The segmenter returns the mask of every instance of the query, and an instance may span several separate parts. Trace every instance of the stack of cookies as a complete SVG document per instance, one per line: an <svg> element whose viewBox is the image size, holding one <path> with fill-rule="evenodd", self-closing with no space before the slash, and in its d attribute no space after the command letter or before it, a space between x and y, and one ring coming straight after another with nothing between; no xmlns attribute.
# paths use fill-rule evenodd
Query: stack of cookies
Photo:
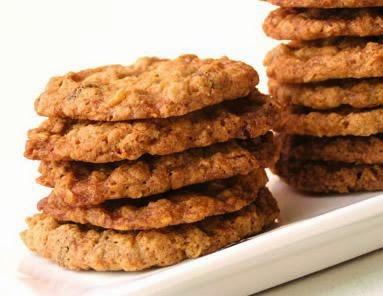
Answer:
<svg viewBox="0 0 383 296"><path fill-rule="evenodd" d="M29 132L25 157L41 161L39 183L53 188L52 193L38 203L39 214L27 219L29 229L21 234L27 247L65 267L78 270L140 270L156 266L167 266L189 258L195 258L212 252L260 232L274 223L279 213L276 202L266 187L267 179L264 169L272 164L276 154L271 129L279 117L279 106L256 90L258 75L251 66L227 58L202 60L192 55L186 55L173 60L144 57L131 66L114 65L77 72L71 72L64 76L53 78L35 104L38 114L49 117L41 126Z"/></svg>
<svg viewBox="0 0 383 296"><path fill-rule="evenodd" d="M269 53L265 60L269 81L269 88L272 95L287 106L283 121L279 129L282 155L274 170L287 182L298 189L313 192L333 192L342 193L383 189L383 84L383 1L363 0L270 0L271 3L282 6L270 14L264 24L264 30L271 37L281 40L293 40L289 43L280 45Z"/></svg>

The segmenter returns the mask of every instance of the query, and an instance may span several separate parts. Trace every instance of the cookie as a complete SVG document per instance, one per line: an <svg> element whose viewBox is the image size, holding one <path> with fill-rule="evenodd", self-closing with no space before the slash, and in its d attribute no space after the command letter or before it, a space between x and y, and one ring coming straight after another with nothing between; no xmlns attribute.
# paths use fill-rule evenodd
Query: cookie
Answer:
<svg viewBox="0 0 383 296"><path fill-rule="evenodd" d="M62 223L47 215L39 214L27 219L29 228L21 233L21 237L28 248L40 255L51 260L64 267L75 270L118 271L116 270L134 271L146 269L151 267L172 265L189 258L196 258L218 250L260 232L275 222L279 214L278 206L268 190L264 188L254 203L238 212L221 216L210 217L203 221L190 224L175 226L157 230L124 232L95 228L91 226L81 226L71 223Z"/></svg>
<svg viewBox="0 0 383 296"><path fill-rule="evenodd" d="M337 137L329 138L325 137L321 138L306 136L288 136L283 139L285 154L293 159L306 160L318 160L338 162L362 164L383 164L383 139L382 135L375 135L377 136L361 137L350 136L344 137Z"/></svg>
<svg viewBox="0 0 383 296"><path fill-rule="evenodd" d="M347 8L376 7L383 6L383 0L266 0L275 5L286 7L302 7L311 8L309 7L316 8Z"/></svg>
<svg viewBox="0 0 383 296"><path fill-rule="evenodd" d="M344 105L351 106L355 108L371 108L383 105L383 80L380 78L373 78L371 79L363 79L357 80L353 79L341 80L335 80L317 83L305 84L281 84L274 80L269 80L269 91L274 98L284 104L300 105L316 109L327 109L336 108Z"/></svg>
<svg viewBox="0 0 383 296"><path fill-rule="evenodd" d="M86 120L109 121L118 121L151 118L164 118L184 115L190 112L231 99L247 96L258 82L258 75L252 67L244 63L223 58L219 59L201 59L193 55L185 55L173 60L154 58L141 58L134 64L130 66L113 65L76 72L71 72L63 76L52 78L45 90L35 102L36 111L42 116L59 117Z"/></svg>
<svg viewBox="0 0 383 296"><path fill-rule="evenodd" d="M374 191L383 189L383 165L362 165L322 162L299 161L294 159L288 160L282 158L278 161L276 167L272 170L291 186L299 190L317 193L344 193L364 191Z"/></svg>
<svg viewBox="0 0 383 296"><path fill-rule="evenodd" d="M334 37L345 36L378 36L383 34L383 10L379 8L349 9L337 9L333 10L315 9L289 8L281 8L272 11L266 19L263 26L265 33L272 38L280 40L311 40Z"/></svg>
<svg viewBox="0 0 383 296"><path fill-rule="evenodd" d="M311 109L302 113L294 111L285 113L283 123L277 129L278 131L288 133L286 134L309 135L319 137L350 136L348 135L359 136L369 136L383 132L383 108L369 109L338 108L326 111L318 112Z"/></svg>
<svg viewBox="0 0 383 296"><path fill-rule="evenodd" d="M55 188L54 200L56 204L75 206L95 205L111 199L117 199L122 197L135 199L157 194L191 185L219 179L225 179L240 174L244 175L260 167L269 167L274 163L277 157L277 152L274 146L272 133L271 132L262 137L247 141L234 141L218 144L204 148L191 149L181 153L158 157L145 157L137 161L127 161L105 164L92 164L80 162L42 162L40 166L41 175L38 179L39 184Z"/></svg>
<svg viewBox="0 0 383 296"><path fill-rule="evenodd" d="M76 122L55 118L47 119L39 128L30 130L25 152L26 158L50 161L65 161L72 160L98 163L113 162L127 159L134 160L145 154L158 155L164 155L176 153L192 148L203 147L237 138L241 139L254 138L264 134L271 129L279 118L279 106L275 104L269 98L258 93L254 93L249 97L228 102L179 117L130 122Z"/></svg>
<svg viewBox="0 0 383 296"><path fill-rule="evenodd" d="M383 76L383 46L381 37L357 38L347 38L339 37L335 38L312 41L294 41L287 44L280 45L267 54L264 63L267 68L267 73L269 77L276 80L281 83L303 83L324 81L332 79L355 78L366 78L379 77Z"/></svg>
<svg viewBox="0 0 383 296"><path fill-rule="evenodd" d="M38 205L38 209L44 213L60 221L69 221L84 224L89 224L105 228L125 231L130 230L145 230L162 228L168 226L196 222L212 216L238 211L245 207L255 200L260 189L267 184L267 176L263 169L258 169L247 175L241 175L223 180L218 180L192 186L139 200L123 199L112 201L90 207L74 207L57 205L48 198L41 200Z"/></svg>

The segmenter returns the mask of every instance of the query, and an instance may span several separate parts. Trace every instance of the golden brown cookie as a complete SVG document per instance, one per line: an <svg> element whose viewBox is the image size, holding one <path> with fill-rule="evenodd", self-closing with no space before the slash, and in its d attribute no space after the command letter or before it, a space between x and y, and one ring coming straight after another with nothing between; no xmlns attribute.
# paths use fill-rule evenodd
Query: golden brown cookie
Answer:
<svg viewBox="0 0 383 296"><path fill-rule="evenodd" d="M337 137L329 138L325 137L321 138L308 136L282 136L284 154L288 155L291 159L308 160L318 160L338 162L362 164L383 164L383 139L382 135L375 135L377 136L361 137L350 136L342 137Z"/></svg>
<svg viewBox="0 0 383 296"><path fill-rule="evenodd" d="M196 258L218 250L224 247L260 232L275 222L279 214L278 206L268 190L264 189L254 203L238 212L230 214L208 218L203 221L191 224L182 225L156 230L124 232L77 225L72 223L62 223L49 216L39 214L27 219L29 228L21 233L21 237L28 248L40 255L51 260L64 267L75 270L86 270L93 269L99 271L114 271L118 270L135 271L157 266L166 266L174 264L189 258Z"/></svg>
<svg viewBox="0 0 383 296"><path fill-rule="evenodd" d="M362 165L321 162L299 161L295 159L287 160L281 157L273 171L291 186L299 190L318 193L328 193L332 192L339 193L345 193L363 191L383 190L383 165Z"/></svg>
<svg viewBox="0 0 383 296"><path fill-rule="evenodd" d="M164 119L155 119L131 122L75 122L54 118L48 119L38 128L29 131L29 137L26 147L25 156L31 159L39 159L49 161L64 161L73 160L98 163L118 161L127 159L134 160L145 154L158 155L165 155L180 152L190 148L203 147L237 138L241 139L254 138L264 134L271 129L279 118L279 107L267 97L255 92L249 97L228 102L179 117L175 117Z"/></svg>
<svg viewBox="0 0 383 296"><path fill-rule="evenodd" d="M215 59L201 59L193 55L185 55L173 60L150 58L141 58L134 64L130 66L113 65L76 72L71 72L63 76L52 78L45 90L36 101L35 106L38 113L45 116L58 117L87 120L110 121L117 121L150 118L164 118L183 115L196 110L228 100L234 99L248 95L258 82L258 75L252 67L241 62L233 61L227 58Z"/></svg>
<svg viewBox="0 0 383 296"><path fill-rule="evenodd" d="M281 83L303 83L324 81L332 79L382 77L383 75L383 46L381 37L358 38L354 37L344 38L341 37L328 39L312 41L294 41L287 44L280 45L267 54L264 63L267 68L267 73L269 77L276 80Z"/></svg>
<svg viewBox="0 0 383 296"><path fill-rule="evenodd" d="M317 83L303 84L281 84L274 80L269 80L269 90L272 96L281 103L286 104L300 105L316 109L327 109L336 108L345 105L351 106L355 108L372 108L383 104L383 80L380 78L373 78L371 79L357 79L335 80Z"/></svg>
<svg viewBox="0 0 383 296"><path fill-rule="evenodd" d="M276 5L284 7L302 7L311 8L309 7L318 8L347 8L376 7L383 6L383 0L266 0L269 2Z"/></svg>
<svg viewBox="0 0 383 296"><path fill-rule="evenodd" d="M44 213L60 221L69 221L82 224L89 224L109 229L122 230L145 230L162 228L168 226L196 222L212 216L238 211L245 207L255 200L260 189L267 184L267 176L263 169L257 169L248 175L238 176L223 180L218 180L192 186L139 200L123 199L111 201L91 207L74 207L57 205L48 197L39 202L38 209Z"/></svg>
<svg viewBox="0 0 383 296"><path fill-rule="evenodd" d="M274 146L272 133L270 132L264 136L252 140L244 141L234 140L230 142L217 144L204 148L197 148L176 154L158 157L144 157L136 161L127 161L105 164L92 164L80 162L42 162L40 166L41 175L38 180L40 184L55 188L53 196L56 204L75 206L96 205L110 199L117 199L122 197L135 199L157 194L191 185L219 179L225 179L240 174L244 175L259 167L270 167L275 161L277 157L277 152Z"/></svg>
<svg viewBox="0 0 383 296"><path fill-rule="evenodd" d="M283 122L277 130L288 134L305 135L309 135L319 137L350 136L369 136L383 132L383 108L369 109L356 109L343 107L345 108L332 109L325 112L319 112L311 110L302 112L290 111L285 113Z"/></svg>
<svg viewBox="0 0 383 296"><path fill-rule="evenodd" d="M284 40L311 40L342 36L378 36L383 34L383 10L379 8L347 9L328 9L280 8L270 13L264 23L263 28L267 35L275 39Z"/></svg>

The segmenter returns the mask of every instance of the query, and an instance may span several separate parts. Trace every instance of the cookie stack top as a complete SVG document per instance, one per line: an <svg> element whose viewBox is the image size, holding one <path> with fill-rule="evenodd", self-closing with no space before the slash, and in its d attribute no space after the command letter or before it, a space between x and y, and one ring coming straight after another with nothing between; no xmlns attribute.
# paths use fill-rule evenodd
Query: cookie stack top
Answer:
<svg viewBox="0 0 383 296"><path fill-rule="evenodd" d="M68 268L106 270L138 270L156 266L163 266L209 253L258 232L273 223L278 214L278 209L275 201L266 187L267 179L264 169L272 164L276 157L273 135L270 131L279 119L279 105L257 91L258 75L254 69L244 63L223 58L219 59L201 59L193 55L186 55L173 60L144 57L131 66L114 65L76 72L53 78L35 103L38 114L50 117L41 126L29 132L25 153L28 158L41 160L39 183L53 188L52 194L38 202L38 209L44 213L29 219L29 229L22 236L28 247ZM86 238L95 231L99 237L105 236L122 239L115 246L104 241L102 246L96 245ZM88 257L79 256L77 250L79 242L84 253L101 247L109 258L101 258L98 253ZM53 242L37 240L42 235L58 239ZM69 250L67 258L58 257L62 249ZM68 235L73 243L68 243Z"/></svg>
<svg viewBox="0 0 383 296"><path fill-rule="evenodd" d="M227 58L202 60L193 55L185 55L173 60L146 57L129 66L114 65L76 72L71 72L63 76L52 78L45 90L36 101L35 106L37 113L43 116L60 117L81 120L114 121L127 121L139 119L164 118L179 116L225 101L247 96L259 82L258 74L252 67L242 62L232 61Z"/></svg>
<svg viewBox="0 0 383 296"><path fill-rule="evenodd" d="M383 6L383 0L267 0L272 4L283 7L302 8L321 8L325 9L334 8L355 8L374 7L378 7Z"/></svg>
<svg viewBox="0 0 383 296"><path fill-rule="evenodd" d="M310 191L323 192L333 191L342 192L383 189L383 169L380 165L379 155L374 156L370 154L379 151L380 135L383 131L382 110L383 62L383 1L348 1L334 0L318 1L270 0L269 2L282 6L270 13L265 21L264 28L266 34L275 39L292 41L280 45L270 52L265 59L269 81L269 90L274 97L288 106L283 123L278 129L282 134L284 160L279 162L279 173L290 183L298 188Z"/></svg>

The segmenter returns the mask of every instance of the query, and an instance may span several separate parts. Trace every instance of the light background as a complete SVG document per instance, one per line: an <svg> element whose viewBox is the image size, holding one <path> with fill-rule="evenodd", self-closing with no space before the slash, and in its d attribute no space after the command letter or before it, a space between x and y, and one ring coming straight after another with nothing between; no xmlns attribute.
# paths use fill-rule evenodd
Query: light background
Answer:
<svg viewBox="0 0 383 296"><path fill-rule="evenodd" d="M0 289L12 295L17 291L26 293L28 289L15 281L17 265L27 251L19 240L18 233L24 226L24 217L35 212L35 203L47 194L48 190L36 184L33 180L38 176L37 169L38 163L24 159L23 153L27 130L36 126L43 120L34 113L33 103L51 76L98 65L118 63L129 64L140 56L151 55L166 57L174 57L184 53L194 53L204 57L219 57L223 55L242 60L256 67L262 79L261 87L264 91L266 82L262 65L263 56L276 43L265 37L262 31L262 22L272 6L256 0L217 1L211 0L176 1L162 0L119 1L75 0L58 1L26 0L8 1L0 0L0 82L1 88L0 129L0 159L1 205L0 220L2 229L0 239ZM320 291L339 295L339 291L348 291L343 295L368 295L362 291L369 291L369 296L380 287L377 280L383 273L368 262L375 262L382 267L383 257L380 252L364 259L362 263L355 262L351 265L344 265L331 273L327 272L276 290L271 291L267 295L306 295L307 291ZM343 290L337 290L334 284L338 279L345 281ZM363 287L355 286L354 277L358 277Z"/></svg>

